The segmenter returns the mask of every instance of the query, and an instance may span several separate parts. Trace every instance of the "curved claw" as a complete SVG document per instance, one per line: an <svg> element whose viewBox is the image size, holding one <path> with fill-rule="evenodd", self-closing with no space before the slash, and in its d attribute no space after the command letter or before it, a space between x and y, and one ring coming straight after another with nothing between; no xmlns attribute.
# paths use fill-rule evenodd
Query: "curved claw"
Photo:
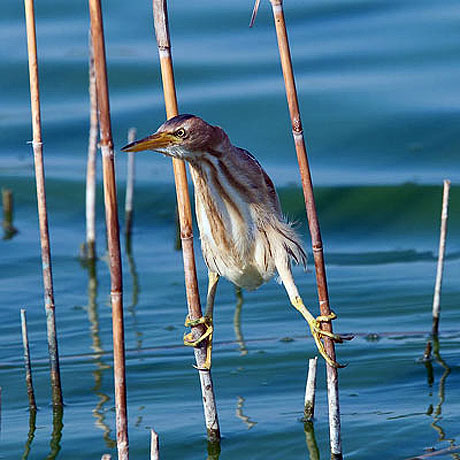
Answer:
<svg viewBox="0 0 460 460"><path fill-rule="evenodd" d="M187 327L193 327L197 326L201 324L205 325L206 331L197 339L195 339L192 332L183 335L183 339L184 345L194 347L196 347L202 342L206 339L208 339L208 343L206 353L206 358L205 362L202 367L200 367L193 365L194 368L198 370L205 371L210 370L211 366L211 352L212 348L213 326L212 318L205 316L199 318L195 320L191 320L188 315L186 318L185 325Z"/></svg>
<svg viewBox="0 0 460 460"><path fill-rule="evenodd" d="M321 355L330 366L337 368L343 368L347 365L343 365L332 359L327 353L321 340L322 337L327 337L337 343L343 343L343 339L348 339L332 333L322 330L320 326L320 322L316 319L308 323L310 327L311 332L318 350Z"/></svg>
<svg viewBox="0 0 460 460"><path fill-rule="evenodd" d="M329 322L338 318L335 312L331 311L329 315L322 315L317 317L316 320L318 322Z"/></svg>
<svg viewBox="0 0 460 460"><path fill-rule="evenodd" d="M213 326L211 323L203 322L202 323L194 324L196 325L200 324L204 324L208 327L207 328L204 334L202 334L199 338L195 340L192 333L184 334L183 338L184 342L184 345L194 347L198 346L200 343L208 337L212 336L213 332Z"/></svg>

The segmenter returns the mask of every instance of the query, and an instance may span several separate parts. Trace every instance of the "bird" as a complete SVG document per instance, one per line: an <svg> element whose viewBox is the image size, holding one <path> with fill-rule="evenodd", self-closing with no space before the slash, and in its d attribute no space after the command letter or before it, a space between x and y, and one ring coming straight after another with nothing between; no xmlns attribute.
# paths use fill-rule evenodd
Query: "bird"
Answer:
<svg viewBox="0 0 460 460"><path fill-rule="evenodd" d="M196 115L182 114L171 118L162 124L154 134L128 144L121 149L125 152L155 151L169 157L185 161L189 164L194 189L196 218L199 230L202 253L208 270L208 290L205 316L193 321L187 316L185 326L192 327L202 323L206 330L196 341L191 333L184 335L184 345L197 346L204 340L208 338L205 369L211 368L212 341L214 329L213 318L214 302L218 281L222 276L241 289L254 290L271 279L277 274L287 293L291 304L307 322L319 352L330 366L343 367L326 353L322 339L327 337L340 344L346 337L322 330L321 323L331 321L337 317L332 311L330 315L314 317L304 304L294 280L291 268L292 262L306 266L307 258L300 239L292 225L284 216L274 184L257 159L248 151L232 144L222 127L211 125Z"/></svg>

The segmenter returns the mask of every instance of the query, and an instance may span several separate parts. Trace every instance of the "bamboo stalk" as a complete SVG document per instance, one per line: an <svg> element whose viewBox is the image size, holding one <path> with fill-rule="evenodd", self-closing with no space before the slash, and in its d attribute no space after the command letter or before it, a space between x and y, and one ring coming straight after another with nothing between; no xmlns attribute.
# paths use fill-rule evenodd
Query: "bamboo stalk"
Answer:
<svg viewBox="0 0 460 460"><path fill-rule="evenodd" d="M98 129L98 115L97 98L96 77L93 48L90 32L89 37L89 89L90 111L90 124L88 144L87 166L86 173L86 257L91 260L96 258L96 254L95 244L96 238L96 175L97 153Z"/></svg>
<svg viewBox="0 0 460 460"><path fill-rule="evenodd" d="M2 188L2 195L3 217L3 222L2 224L4 232L4 239L10 239L17 233L17 229L13 225L13 212L14 208L13 203L13 194L11 190L6 188Z"/></svg>
<svg viewBox="0 0 460 460"><path fill-rule="evenodd" d="M331 312L330 308L322 241L316 209L314 194L301 120L297 93L293 71L289 44L284 15L282 0L270 0L273 12L282 69L285 83L287 100L292 124L293 135L297 154L312 244L315 266L318 295L321 315L328 316ZM335 367L327 365L327 380L329 413L331 459L338 460L343 458L340 428L340 418L338 380L338 373ZM334 341L326 337L324 340L325 350L332 360L336 360ZM321 327L328 332L332 332L331 322L324 322Z"/></svg>
<svg viewBox="0 0 460 460"><path fill-rule="evenodd" d="M304 421L311 421L314 417L315 404L316 382L316 374L317 362L318 358L316 357L309 360L309 367L306 387L304 407Z"/></svg>
<svg viewBox="0 0 460 460"><path fill-rule="evenodd" d="M190 320L202 317L193 247L193 237L191 208L187 182L185 163L181 160L173 159L173 163L181 236L187 303ZM167 9L166 0L153 0L153 10L155 31L159 52L166 112L168 118L178 115L178 111L168 26ZM206 359L206 339L200 346L194 349L196 362L199 373L207 432L208 441L212 443L220 441L220 430L213 386L211 371L202 369ZM193 335L197 338L203 333L203 325L192 328Z"/></svg>
<svg viewBox="0 0 460 460"><path fill-rule="evenodd" d="M104 197L111 283L112 326L113 330L114 375L115 389L116 417L117 447L119 460L125 460L129 458L129 444L128 437L126 391L123 311L122 288L122 272L117 204L113 146L107 76L103 23L100 0L89 0L89 4L91 23L91 33L94 55L99 116L100 142L102 156L104 191Z"/></svg>
<svg viewBox="0 0 460 460"><path fill-rule="evenodd" d="M134 152L128 152L127 169L126 193L125 198L125 236L128 247L131 239L132 222L133 208L134 184L135 176L135 167ZM130 128L128 132L128 144L134 142L136 135L136 128Z"/></svg>
<svg viewBox="0 0 460 460"><path fill-rule="evenodd" d="M449 180L444 180L442 209L439 248L436 278L432 312L433 319L432 324L432 335L437 337L439 328L440 306L440 301L442 281L443 277L444 261L447 229L450 182Z"/></svg>
<svg viewBox="0 0 460 460"><path fill-rule="evenodd" d="M28 337L28 333L26 313L25 308L20 310L21 319L22 339L23 343L24 357L25 372L26 380L27 391L29 400L29 407L31 411L36 411L37 409L34 392L31 367L30 352Z"/></svg>
<svg viewBox="0 0 460 460"><path fill-rule="evenodd" d="M41 123L39 87L36 37L34 4L33 0L24 0L25 8L30 85L33 139L32 144L33 148L37 194L40 236L44 292L45 306L47 322L47 334L52 393L52 401L54 406L63 406L59 363L58 346L56 333L55 310L52 272L46 200Z"/></svg>
<svg viewBox="0 0 460 460"><path fill-rule="evenodd" d="M160 459L159 448L159 437L157 433L156 433L154 429L151 429L151 433L150 454L150 460L158 460Z"/></svg>

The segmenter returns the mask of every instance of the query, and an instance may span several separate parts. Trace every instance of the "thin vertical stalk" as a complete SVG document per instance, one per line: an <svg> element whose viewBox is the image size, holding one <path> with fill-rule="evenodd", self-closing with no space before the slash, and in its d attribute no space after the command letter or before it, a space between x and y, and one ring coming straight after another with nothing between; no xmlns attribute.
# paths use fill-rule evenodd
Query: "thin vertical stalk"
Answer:
<svg viewBox="0 0 460 460"><path fill-rule="evenodd" d="M304 421L311 421L314 417L315 404L316 382L317 357L309 359L309 367L306 387L304 407Z"/></svg>
<svg viewBox="0 0 460 460"><path fill-rule="evenodd" d="M440 310L440 302L441 290L443 275L446 240L448 215L448 209L450 185L450 180L444 180L443 191L443 197L441 219L440 237L436 279L432 312L433 319L432 324L432 336L438 336Z"/></svg>
<svg viewBox="0 0 460 460"><path fill-rule="evenodd" d="M135 175L135 165L134 152L128 152L127 167L126 193L125 198L125 237L128 244L131 239L133 208L134 187ZM134 142L136 135L136 128L130 128L128 132L128 144Z"/></svg>
<svg viewBox="0 0 460 460"><path fill-rule="evenodd" d="M36 36L34 4L33 0L25 0L25 9L27 36L31 103L33 138L32 144L33 148L38 208L41 251L45 306L47 322L47 334L52 393L52 401L54 406L63 406L56 327L53 282L46 201L41 124L40 103L38 69Z"/></svg>
<svg viewBox="0 0 460 460"><path fill-rule="evenodd" d="M202 317L193 246L192 215L188 189L185 165L182 160L173 159L173 163L182 246L186 292L189 316L193 320ZM178 115L178 111L168 26L167 9L166 0L153 0L154 24L159 53L167 118ZM208 441L212 443L220 441L220 430L211 373L211 370L202 370L206 359L206 342L194 349L196 362L199 372ZM200 324L192 329L194 336L199 337L203 332L203 328Z"/></svg>
<svg viewBox="0 0 460 460"><path fill-rule="evenodd" d="M298 160L312 244L314 258L318 295L321 315L327 316L331 313L330 308L322 241L316 209L314 194L301 120L298 100L284 15L282 0L270 0L273 12L279 49L281 64L285 83L287 100L292 124L292 129ZM338 460L343 458L340 428L340 418L338 380L338 373L335 367L327 365L327 380L329 413L331 459ZM332 360L336 360L334 341L326 337L324 341L326 351ZM321 327L328 332L332 332L331 322L324 322Z"/></svg>
<svg viewBox="0 0 460 460"><path fill-rule="evenodd" d="M26 384L29 401L29 407L31 411L36 411L37 409L34 392L32 375L30 355L30 351L28 337L28 333L26 313L25 308L20 310L21 319L22 339L23 343L24 359L25 370Z"/></svg>
<svg viewBox="0 0 460 460"><path fill-rule="evenodd" d="M158 460L160 459L159 448L159 437L157 433L156 433L154 429L151 429L151 433L150 454L150 460Z"/></svg>
<svg viewBox="0 0 460 460"><path fill-rule="evenodd" d="M116 415L117 447L119 460L125 460L129 458L129 449L127 419L125 364L124 333L122 289L122 271L119 232L113 146L106 65L106 61L102 14L100 0L89 0L89 4L91 23L91 33L94 55L99 115L100 143L102 156L104 191L104 197L111 283L111 294L114 362L114 372Z"/></svg>
<svg viewBox="0 0 460 460"><path fill-rule="evenodd" d="M86 257L91 260L96 258L96 253L95 244L96 238L96 175L97 153L98 129L98 115L97 98L96 77L93 48L91 37L91 33L89 33L89 89L90 111L90 123L88 145L87 165L86 174Z"/></svg>

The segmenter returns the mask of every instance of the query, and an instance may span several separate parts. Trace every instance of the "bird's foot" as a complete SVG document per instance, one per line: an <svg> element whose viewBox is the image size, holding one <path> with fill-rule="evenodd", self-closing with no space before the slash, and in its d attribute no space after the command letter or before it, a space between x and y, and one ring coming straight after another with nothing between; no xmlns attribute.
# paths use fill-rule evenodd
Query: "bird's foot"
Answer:
<svg viewBox="0 0 460 460"><path fill-rule="evenodd" d="M321 329L321 323L325 322L329 322L337 318L337 316L333 311L328 315L324 316L319 316L315 319L308 321L309 326L319 352L329 365L336 368L341 368L346 367L346 365L342 365L336 361L331 358L327 353L321 340L322 338L326 337L336 343L343 343L344 340L350 340L354 337L350 336L343 336Z"/></svg>
<svg viewBox="0 0 460 460"><path fill-rule="evenodd" d="M188 333L189 334L184 334L183 339L184 345L192 347L197 347L202 342L206 339L208 339L206 354L206 358L205 362L201 368L197 368L200 370L209 370L211 367L212 339L213 337L213 322L211 317L205 316L199 318L195 320L191 320L188 315L186 318L185 325L187 327L194 327L203 324L206 328L205 332L199 337L196 340L192 332Z"/></svg>

